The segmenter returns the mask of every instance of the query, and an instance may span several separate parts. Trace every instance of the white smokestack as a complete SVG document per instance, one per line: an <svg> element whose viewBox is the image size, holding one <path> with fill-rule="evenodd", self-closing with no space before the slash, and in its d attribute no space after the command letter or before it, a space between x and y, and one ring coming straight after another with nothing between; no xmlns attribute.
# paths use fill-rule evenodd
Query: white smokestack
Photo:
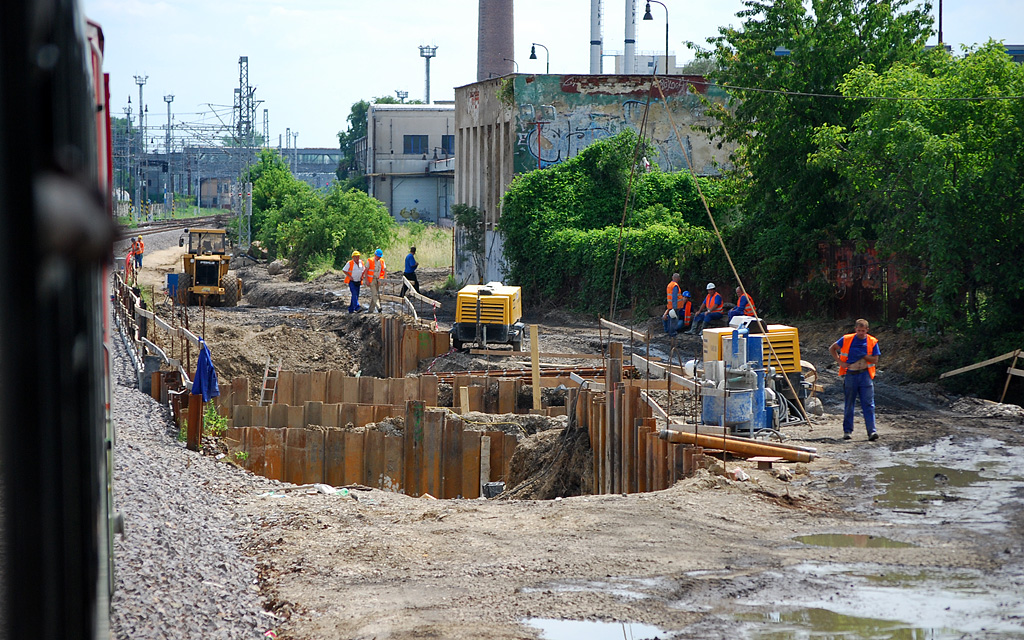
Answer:
<svg viewBox="0 0 1024 640"><path fill-rule="evenodd" d="M591 0L591 30L590 53L590 74L601 74L602 70L602 62L603 46L601 28L601 0Z"/></svg>
<svg viewBox="0 0 1024 640"><path fill-rule="evenodd" d="M636 32L636 0L626 0L625 5L625 34L623 60L623 72L626 74L636 74L636 68L635 44Z"/></svg>

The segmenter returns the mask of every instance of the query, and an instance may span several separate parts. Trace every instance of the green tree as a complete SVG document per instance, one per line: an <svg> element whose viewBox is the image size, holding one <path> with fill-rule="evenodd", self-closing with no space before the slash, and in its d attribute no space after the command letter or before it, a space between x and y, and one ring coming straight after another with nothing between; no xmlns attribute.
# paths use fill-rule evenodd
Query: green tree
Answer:
<svg viewBox="0 0 1024 640"><path fill-rule="evenodd" d="M897 63L920 59L931 28L930 4L904 0L744 0L740 26L720 27L718 36L710 40L713 49L704 54L717 62L711 78L724 85L756 89L730 89L729 103L711 109L722 125L715 130L720 137L740 144L733 161L744 181L743 204L746 242L735 247L738 266L744 273L751 273L762 291L781 291L803 276L808 264L817 259L817 243L845 238L848 230L835 223L843 205L836 191L842 179L829 165L808 165L807 157L816 150L812 135L822 125L850 126L866 107L859 101L787 93L835 94L845 74L865 63L882 72Z"/></svg>
<svg viewBox="0 0 1024 640"><path fill-rule="evenodd" d="M249 167L248 179L253 185L252 196L253 200L252 225L255 237L260 237L262 242L274 244L273 237L264 235L263 231L267 224L268 215L272 212L281 210L287 197L310 193L313 189L306 183L294 177L277 151L265 149L259 152L255 163Z"/></svg>
<svg viewBox="0 0 1024 640"><path fill-rule="evenodd" d="M850 73L840 87L846 96L880 96L888 99L870 101L853 124L820 126L814 139L819 149L811 164L838 173L845 182L841 193L849 218L847 223L877 241L878 250L908 265L900 274L920 287L921 295L910 321L936 331L990 338L982 341L994 350L1015 348L1022 338L1019 321L1024 308L1024 264L1018 258L1024 249L1024 119L1024 68L1009 57L1000 43L991 42L959 59L937 50L921 64L897 64L881 72L865 64ZM998 344L1001 338L1011 336L1012 346ZM970 99L1014 95L1013 99Z"/></svg>

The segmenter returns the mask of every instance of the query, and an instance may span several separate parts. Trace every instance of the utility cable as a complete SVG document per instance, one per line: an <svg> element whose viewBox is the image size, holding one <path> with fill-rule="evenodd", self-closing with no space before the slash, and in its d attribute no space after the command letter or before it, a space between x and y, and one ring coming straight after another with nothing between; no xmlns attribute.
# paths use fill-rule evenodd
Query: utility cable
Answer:
<svg viewBox="0 0 1024 640"><path fill-rule="evenodd" d="M683 145L683 141L672 113L668 106L667 99L657 76L653 76L652 85L657 87L661 100L675 136L679 144L700 198L718 240L742 294L746 295L747 291L741 279L710 209L704 193L693 169L691 160ZM783 369L783 377L786 381L790 391L796 400L796 404L807 423L811 424L809 417L790 378ZM772 357L781 367L781 363L770 340L763 343L768 345ZM758 319L763 334L768 335L767 327L763 321Z"/></svg>
<svg viewBox="0 0 1024 640"><path fill-rule="evenodd" d="M620 231L617 245L616 256L613 268L613 274L612 291L610 305L609 319L613 320L615 316L615 304L617 296L617 290L619 263L625 222L630 208L631 191L636 169L639 153L644 137L654 85L652 84L648 93L638 138L634 150L627 187L622 218L620 224Z"/></svg>

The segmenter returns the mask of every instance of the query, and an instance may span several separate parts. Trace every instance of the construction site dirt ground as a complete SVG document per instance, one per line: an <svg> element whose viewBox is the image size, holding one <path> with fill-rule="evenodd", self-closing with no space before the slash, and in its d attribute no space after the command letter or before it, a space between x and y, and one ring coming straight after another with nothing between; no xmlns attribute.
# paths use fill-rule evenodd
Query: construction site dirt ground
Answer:
<svg viewBox="0 0 1024 640"><path fill-rule="evenodd" d="M726 460L725 469L743 468L751 479L739 482L704 470L664 491L632 495L580 496L551 500L430 500L373 490L331 495L296 493L243 501L239 508L257 525L246 549L257 561L266 608L279 618L278 638L376 638L1014 638L1024 636L1024 414L1020 407L947 396L931 383L902 383L930 366L907 335L885 327L877 331L883 356L876 384L880 440L869 443L859 415L853 441L842 441L842 386L826 350L848 328L843 322L790 322L801 329L802 358L818 366L825 415L784 430L788 442L816 447L821 457L808 464L779 464L769 473L744 460ZM379 323L373 315L344 313L348 295L338 275L303 284L267 274L265 264L240 268L247 295L237 309L205 309L205 334L222 380L244 374L257 387L268 357L295 371L339 369L372 375L379 356ZM558 310L533 310L527 301L525 321L540 324L540 351L601 353L602 342L596 319ZM508 367L509 359L450 354L420 367L451 370ZM157 265L174 265L174 248L148 254L142 282L159 292L165 280ZM670 348L657 317L633 326L656 336L652 353L665 356ZM452 321L454 297L437 294L444 305L436 317L442 329ZM700 340L683 336L677 348L699 356ZM424 292L446 274L420 274ZM203 310L192 308L189 323L201 326Z"/></svg>

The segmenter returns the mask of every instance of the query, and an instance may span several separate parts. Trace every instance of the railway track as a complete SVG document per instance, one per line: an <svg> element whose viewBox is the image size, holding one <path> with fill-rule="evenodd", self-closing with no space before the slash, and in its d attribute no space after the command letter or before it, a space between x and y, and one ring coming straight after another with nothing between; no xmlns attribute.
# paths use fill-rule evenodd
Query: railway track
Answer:
<svg viewBox="0 0 1024 640"><path fill-rule="evenodd" d="M226 214L201 217L156 221L135 227L120 227L118 239L123 240L140 235L146 236L193 226L198 227L222 227L227 218Z"/></svg>

